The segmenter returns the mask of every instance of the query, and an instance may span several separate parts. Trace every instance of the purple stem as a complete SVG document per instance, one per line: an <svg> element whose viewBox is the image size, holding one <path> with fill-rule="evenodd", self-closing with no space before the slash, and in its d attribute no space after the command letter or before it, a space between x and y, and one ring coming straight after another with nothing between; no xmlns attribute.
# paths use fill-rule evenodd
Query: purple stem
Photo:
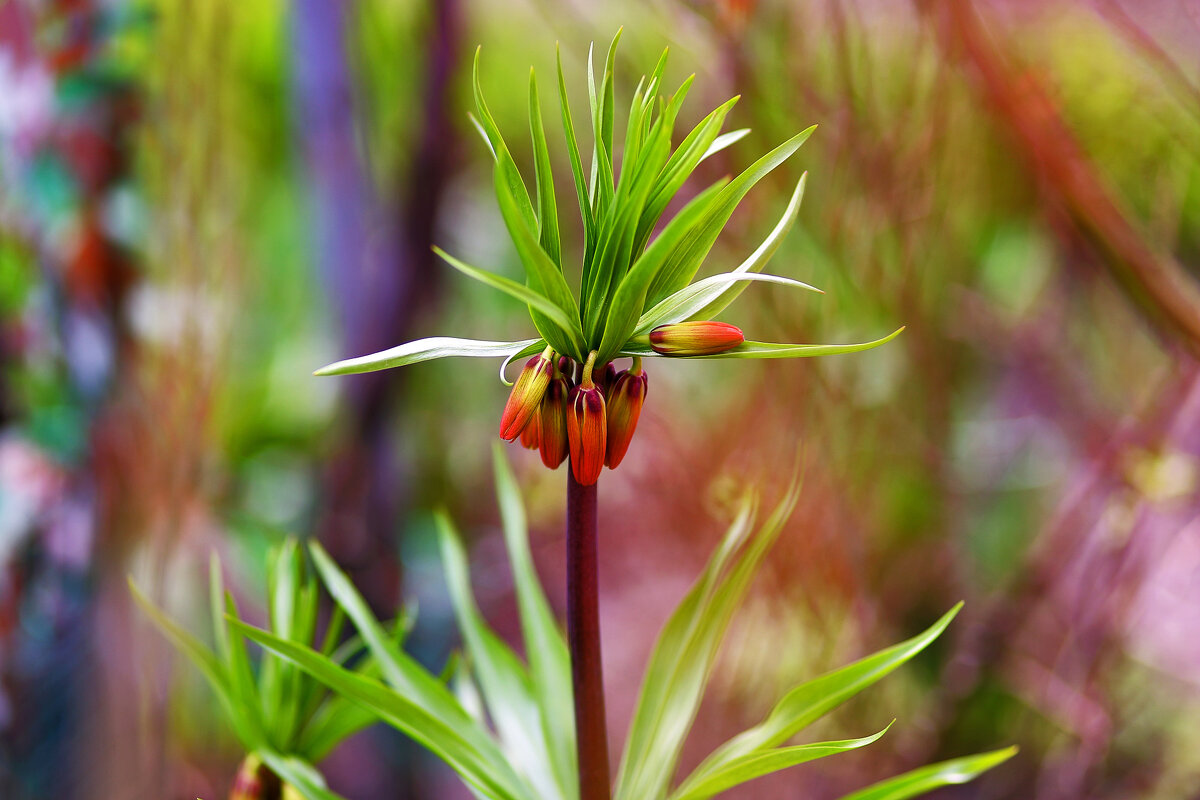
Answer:
<svg viewBox="0 0 1200 800"><path fill-rule="evenodd" d="M580 780L580 800L611 800L605 705L602 674L597 570L597 488L595 484L584 486L577 482L572 471L568 468L567 527L567 616L568 640L571 659L578 760Z"/></svg>

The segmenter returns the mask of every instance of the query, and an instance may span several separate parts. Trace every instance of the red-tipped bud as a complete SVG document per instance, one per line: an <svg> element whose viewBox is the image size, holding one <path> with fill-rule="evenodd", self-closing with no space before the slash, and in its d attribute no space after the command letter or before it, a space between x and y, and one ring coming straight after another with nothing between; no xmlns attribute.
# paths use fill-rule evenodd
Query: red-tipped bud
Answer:
<svg viewBox="0 0 1200 800"><path fill-rule="evenodd" d="M500 426L500 437L507 441L511 441L519 436L535 413L550 381L553 371L553 365L548 352L531 358L523 369L514 386L503 411Z"/></svg>
<svg viewBox="0 0 1200 800"><path fill-rule="evenodd" d="M607 394L606 405L606 445L605 464L613 470L621 463L632 439L648 389L648 381L646 373L635 364L634 370L619 372Z"/></svg>
<svg viewBox="0 0 1200 800"><path fill-rule="evenodd" d="M671 356L695 356L715 354L729 350L743 343L744 339L743 332L736 326L726 323L711 321L690 321L659 326L650 332L649 336L651 347L660 354Z"/></svg>
<svg viewBox="0 0 1200 800"><path fill-rule="evenodd" d="M604 464L606 444L606 417L604 396L597 386L578 385L571 390L567 418L567 428L571 466L576 481L583 486L596 483Z"/></svg>
<svg viewBox="0 0 1200 800"><path fill-rule="evenodd" d="M569 393L569 384L565 378L556 377L551 382L544 397L537 416L539 431L539 449L543 463L551 469L557 468L565 459L569 452L567 425L567 412Z"/></svg>

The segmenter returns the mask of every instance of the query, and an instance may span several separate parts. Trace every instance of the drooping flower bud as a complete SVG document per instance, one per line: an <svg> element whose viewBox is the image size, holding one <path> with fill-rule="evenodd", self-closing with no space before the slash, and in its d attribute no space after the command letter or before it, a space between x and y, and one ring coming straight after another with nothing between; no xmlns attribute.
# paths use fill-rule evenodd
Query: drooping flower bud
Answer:
<svg viewBox="0 0 1200 800"><path fill-rule="evenodd" d="M503 411L500 426L500 437L507 441L511 441L519 436L537 409L549 383L553 372L552 351L548 348L541 354L531 358L523 369L514 386Z"/></svg>
<svg viewBox="0 0 1200 800"><path fill-rule="evenodd" d="M621 463L632 439L648 389L648 379L646 374L641 368L639 359L635 359L632 369L619 372L607 394L606 405L606 420L607 426L605 464L613 470Z"/></svg>
<svg viewBox="0 0 1200 800"><path fill-rule="evenodd" d="M743 332L737 327L727 323L712 321L690 321L659 326L650 332L649 337L651 347L660 354L670 356L696 356L716 354L729 350L743 343L744 339Z"/></svg>
<svg viewBox="0 0 1200 800"><path fill-rule="evenodd" d="M539 446L540 425L539 418L545 403L545 395L542 401L522 430L519 437L520 443L524 448L531 450L537 450Z"/></svg>
<svg viewBox="0 0 1200 800"><path fill-rule="evenodd" d="M584 367L582 383L571 390L567 418L567 429L572 473L580 485L590 485L596 483L604 464L606 444L606 421L605 402L603 394L593 381L592 374L595 356L593 351Z"/></svg>
<svg viewBox="0 0 1200 800"><path fill-rule="evenodd" d="M536 419L539 427L539 450L543 462L549 469L556 469L568 455L569 451L567 424L567 410L570 391L568 381L560 376L552 379L543 400Z"/></svg>

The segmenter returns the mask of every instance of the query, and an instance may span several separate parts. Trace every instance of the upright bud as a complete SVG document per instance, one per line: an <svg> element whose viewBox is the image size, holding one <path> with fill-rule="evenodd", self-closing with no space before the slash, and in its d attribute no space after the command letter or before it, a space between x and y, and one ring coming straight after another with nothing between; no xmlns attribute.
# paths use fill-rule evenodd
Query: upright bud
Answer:
<svg viewBox="0 0 1200 800"><path fill-rule="evenodd" d="M731 324L713 321L690 321L659 326L651 331L649 336L651 347L660 354L670 356L698 356L715 354L729 350L743 343L744 339L743 331Z"/></svg>
<svg viewBox="0 0 1200 800"><path fill-rule="evenodd" d="M537 409L553 374L552 350L548 348L541 354L531 358L523 369L514 386L503 411L500 426L500 437L507 441L511 441L519 436Z"/></svg>
<svg viewBox="0 0 1200 800"><path fill-rule="evenodd" d="M550 469L556 469L567 456L569 452L567 425L569 389L569 384L564 377L559 376L552 379L543 400L536 419L539 429L539 449L543 463Z"/></svg>
<svg viewBox="0 0 1200 800"><path fill-rule="evenodd" d="M648 389L648 379L646 374L641 368L640 359L635 359L633 369L619 372L607 394L606 405L606 443L605 464L613 470L621 463L632 439Z"/></svg>
<svg viewBox="0 0 1200 800"><path fill-rule="evenodd" d="M577 482L583 485L595 484L604 465L606 444L606 416L604 395L592 380L595 355L593 351L584 368L582 382L571 390L567 418L567 429L572 472Z"/></svg>

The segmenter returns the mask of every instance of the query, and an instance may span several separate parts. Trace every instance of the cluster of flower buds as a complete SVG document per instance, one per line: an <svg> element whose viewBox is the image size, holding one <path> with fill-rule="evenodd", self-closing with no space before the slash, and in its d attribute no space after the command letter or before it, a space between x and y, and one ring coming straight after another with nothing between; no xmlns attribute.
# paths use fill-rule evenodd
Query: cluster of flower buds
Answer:
<svg viewBox="0 0 1200 800"><path fill-rule="evenodd" d="M616 468L628 450L647 392L648 382L638 357L629 369L618 372L611 362L601 366L595 364L595 352L583 366L566 356L558 357L549 348L527 362L511 393L501 418L500 437L509 441L519 438L525 448L539 450L543 463L551 469L557 468L569 455L574 478L582 485L596 483L603 467Z"/></svg>

